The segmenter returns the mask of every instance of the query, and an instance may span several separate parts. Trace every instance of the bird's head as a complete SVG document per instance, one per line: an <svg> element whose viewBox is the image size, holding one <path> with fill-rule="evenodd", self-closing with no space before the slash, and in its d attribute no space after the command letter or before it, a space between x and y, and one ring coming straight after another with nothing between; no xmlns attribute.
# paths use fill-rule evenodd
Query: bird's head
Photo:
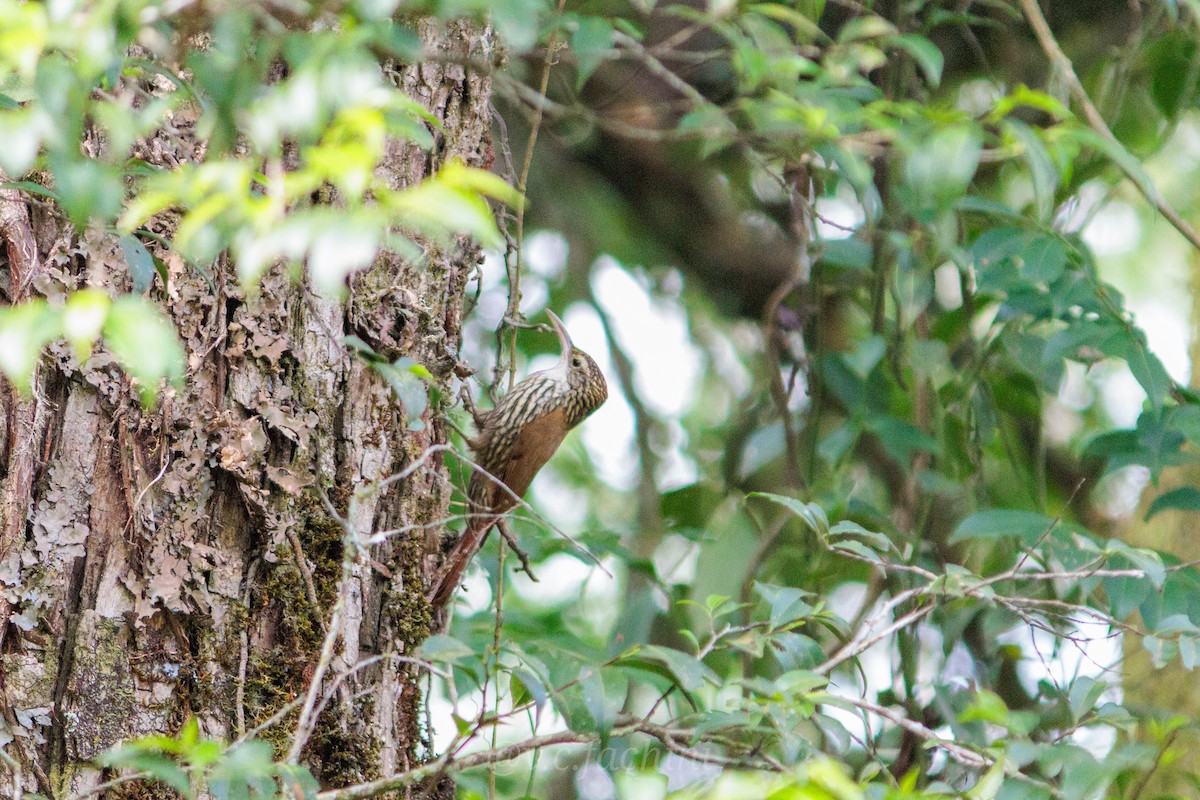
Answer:
<svg viewBox="0 0 1200 800"><path fill-rule="evenodd" d="M567 408L570 426L576 425L602 405L607 398L607 385L603 374L593 358L583 351L574 346L562 321L554 312L546 310L561 344L562 352L559 363L550 371L566 385L568 397Z"/></svg>

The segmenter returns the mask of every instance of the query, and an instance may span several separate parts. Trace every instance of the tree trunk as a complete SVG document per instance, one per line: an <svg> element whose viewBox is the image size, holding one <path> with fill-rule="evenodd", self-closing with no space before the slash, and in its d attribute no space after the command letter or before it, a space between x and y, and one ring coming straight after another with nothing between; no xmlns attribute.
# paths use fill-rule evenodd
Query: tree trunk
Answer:
<svg viewBox="0 0 1200 800"><path fill-rule="evenodd" d="M332 695L300 756L325 787L340 786L408 767L423 756L420 677L409 663L389 656L410 654L430 631L424 592L451 495L450 476L437 447L447 440L442 414L456 364L465 285L478 260L478 249L465 243L454 253L431 247L427 262L415 265L386 254L353 279L343 301L318 297L281 267L267 273L257 297L244 297L230 263L222 257L204 276L166 249L156 252L169 267L169 281L150 290L173 320L187 351L186 386L162 392L156 410L141 408L129 379L102 349L81 365L64 343L52 344L36 373L32 398L1 384L0 532L0 586L11 616L0 667L0 742L13 762L0 767L0 796L85 792L107 777L89 762L120 740L151 733L172 733L194 716L204 736L232 740L294 704L282 720L259 733L285 756L340 593L334 652L322 688ZM433 155L406 143L392 142L382 171L395 186L414 184L454 157L479 166L489 161L489 80L451 62L489 58L491 31L458 23L420 26L427 47L451 57L419 65L381 65L399 87L428 108L443 123ZM37 271L30 292L53 298L86 285L116 294L131 290L116 237L73 228L56 209L39 201L31 207ZM357 336L390 360L404 355L429 369L439 390L419 420L412 419L367 363L349 355L342 338ZM343 532L362 536L404 528L347 566L343 583ZM151 141L143 157L165 163L168 157ZM169 237L173 221L165 215L149 224ZM378 481L405 470L412 473L372 492ZM385 656L353 672L348 669L380 653Z"/></svg>

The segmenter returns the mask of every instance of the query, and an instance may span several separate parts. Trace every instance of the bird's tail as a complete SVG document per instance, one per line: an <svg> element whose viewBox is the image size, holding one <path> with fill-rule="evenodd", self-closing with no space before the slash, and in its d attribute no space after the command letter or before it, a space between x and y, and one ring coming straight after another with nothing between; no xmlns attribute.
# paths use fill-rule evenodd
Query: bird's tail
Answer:
<svg viewBox="0 0 1200 800"><path fill-rule="evenodd" d="M445 607L461 581L471 560L482 545L489 530L495 522L495 518L489 517L484 519L472 521L449 553L440 572L433 582L428 598L430 605L436 610Z"/></svg>

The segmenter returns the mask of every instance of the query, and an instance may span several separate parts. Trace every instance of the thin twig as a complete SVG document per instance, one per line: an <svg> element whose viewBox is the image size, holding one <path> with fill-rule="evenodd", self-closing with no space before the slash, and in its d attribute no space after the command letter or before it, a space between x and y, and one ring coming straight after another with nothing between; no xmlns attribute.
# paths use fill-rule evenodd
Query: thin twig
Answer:
<svg viewBox="0 0 1200 800"><path fill-rule="evenodd" d="M1130 796L1130 800L1139 800L1154 774L1162 764L1165 756L1182 729L1177 728L1169 733L1165 738L1155 757L1154 763L1150 767L1140 779L1134 789Z"/></svg>
<svg viewBox="0 0 1200 800"><path fill-rule="evenodd" d="M509 270L509 296L506 317L519 318L521 293L520 286L523 261L524 224L527 186L536 144L544 116L542 106L535 108L516 186L520 199L516 209L514 255L515 262ZM557 27L550 35L542 63L537 94L546 97L551 68L553 64L558 42ZM516 380L517 329L511 331L508 387L511 392ZM556 13L561 17L566 0L559 0Z"/></svg>
<svg viewBox="0 0 1200 800"><path fill-rule="evenodd" d="M557 535L566 540L604 572L609 578L614 576L588 548L576 539L552 524L528 503L514 492L501 480L450 444L439 444L428 447L418 456L416 460L400 472L370 484L364 494L378 492L390 485L405 479L418 469L432 454L440 452L449 452L462 463L495 483L498 489L515 502L516 506L528 511L535 520ZM376 543L375 538L385 535L381 532L363 543ZM389 534L401 533L407 529L385 532ZM467 519L473 515L462 516Z"/></svg>
<svg viewBox="0 0 1200 800"><path fill-rule="evenodd" d="M576 539L553 525L535 510L500 479L472 460L457 451L453 451L460 461L493 482L499 491L506 494L519 506L528 511L539 522L545 525L555 533L565 539L588 558L603 572L611 578L612 574L588 548Z"/></svg>
<svg viewBox="0 0 1200 800"><path fill-rule="evenodd" d="M316 721L313 711L318 699L321 684L332 660L337 642L340 636L342 619L353 574L354 555L357 548L355 534L348 520L342 517L331 504L323 491L320 496L327 510L343 530L343 547L342 570L338 585L337 598L333 607L317 665L309 685L297 723L291 746L285 759L287 763L294 764L298 762L300 753L311 735Z"/></svg>
<svg viewBox="0 0 1200 800"><path fill-rule="evenodd" d="M139 771L140 772L122 775L97 785L86 790L69 796L66 800L79 800L103 793L117 786L137 780L147 779L151 777L151 773Z"/></svg>
<svg viewBox="0 0 1200 800"><path fill-rule="evenodd" d="M945 739L926 726L902 715L892 709L857 698L830 694L831 700L847 703L868 712L873 713L933 744L946 751L953 759L966 766L977 768L985 768L994 763L992 759L965 747L953 741Z"/></svg>
<svg viewBox="0 0 1200 800"><path fill-rule="evenodd" d="M440 757L415 768L400 772L384 778L340 789L321 792L317 796L317 800L360 800L404 788L447 770L451 764L450 756L445 754ZM596 740L594 735L569 731L539 736L500 748L469 754L453 761L454 769L460 770L513 760L530 751L563 744L585 744ZM624 735L630 731L622 729L613 729L612 736Z"/></svg>
<svg viewBox="0 0 1200 800"><path fill-rule="evenodd" d="M789 402L791 392L784 383L782 375L781 346L784 337L779 325L778 312L784 300L808 281L811 271L809 247L811 236L808 193L812 190L806 169L790 170L786 187L789 193L796 258L791 273L771 294L764 307L762 322L765 355L770 379L770 393L776 405L783 428L786 457L785 470L791 485L802 490L807 483L800 469L799 440Z"/></svg>
<svg viewBox="0 0 1200 800"><path fill-rule="evenodd" d="M246 612L246 623L239 632L239 663L235 693L235 715L236 729L239 736L245 736L245 690L249 658L249 634L248 630L250 618L249 612L251 601L251 592L261 561L256 558L249 566L241 599L242 604Z"/></svg>
<svg viewBox="0 0 1200 800"><path fill-rule="evenodd" d="M496 522L495 526L508 546L514 553L520 562L519 571L523 572L534 582L538 582L538 579L532 570L528 556L520 546L519 542L512 531L507 518L502 518ZM501 567L504 562L501 558Z"/></svg>
<svg viewBox="0 0 1200 800"><path fill-rule="evenodd" d="M1036 542L1030 547L1025 549L1021 557L1010 570L1013 574L1018 573L1024 565L1031 554L1035 552L1050 535L1055 527L1061 522L1063 511L1071 505L1087 478L1080 478L1064 505L1063 509L1058 512Z"/></svg>
<svg viewBox="0 0 1200 800"><path fill-rule="evenodd" d="M1062 50L1053 34L1037 0L1019 0L1025 15L1047 57L1060 69L1069 86L1071 93L1079 104L1090 127L1107 140L1120 144L1086 91L1074 70L1072 63ZM1134 175L1131 169L1124 164L1118 162L1117 167L1130 179L1143 195L1172 226L1196 248L1200 250L1200 235L1161 195L1151 184L1144 185L1149 179Z"/></svg>
<svg viewBox="0 0 1200 800"><path fill-rule="evenodd" d="M308 566L303 547L294 525L286 525L285 534L291 547L295 565L300 573L306 596L310 605L311 614L317 625L323 628L324 622L319 613L320 605L316 591L314 579L311 571Z"/></svg>
<svg viewBox="0 0 1200 800"><path fill-rule="evenodd" d="M893 633L919 620L934 610L935 605L931 603L920 607L897 619L872 636L864 635L874 627L874 620L879 615L872 615L872 618L857 636L841 648L831 657L813 670L819 674L827 674L842 663L860 654L878 642L888 637ZM928 586L904 591L880 607L886 612L914 596L928 591Z"/></svg>

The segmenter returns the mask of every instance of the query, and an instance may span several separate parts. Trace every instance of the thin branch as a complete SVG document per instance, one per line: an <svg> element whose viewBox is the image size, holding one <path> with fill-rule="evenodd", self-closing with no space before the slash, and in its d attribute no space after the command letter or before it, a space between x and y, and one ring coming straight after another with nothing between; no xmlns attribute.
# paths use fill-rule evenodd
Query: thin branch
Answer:
<svg viewBox="0 0 1200 800"><path fill-rule="evenodd" d="M698 108L708 106L711 102L692 85L675 73L653 54L638 40L617 29L614 33L614 41L622 47L636 55L643 63L651 73L659 77Z"/></svg>
<svg viewBox="0 0 1200 800"><path fill-rule="evenodd" d="M108 790L120 785L133 781L151 778L151 773L139 771L117 777L99 784L84 791L69 796L66 800L82 800L89 797L107 792Z"/></svg>
<svg viewBox="0 0 1200 800"><path fill-rule="evenodd" d="M783 382L781 354L783 335L779 325L778 312L783 302L792 292L806 284L811 272L809 247L811 227L808 211L811 186L806 169L797 168L788 170L787 187L791 209L793 234L795 238L796 259L791 274L773 291L764 308L762 322L765 355L770 376L770 391L776 405L783 426L786 455L785 470L791 485L799 489L806 487L806 480L800 470L799 440L789 402L791 391Z"/></svg>
<svg viewBox="0 0 1200 800"><path fill-rule="evenodd" d="M533 519L557 535L566 540L604 572L608 576L612 578L612 574L588 548L576 539L552 524L528 503L514 492L502 481L449 443L429 446L418 456L416 460L400 472L370 484L364 494L380 491L385 488L410 476L434 453L449 452L462 463L490 480L519 507L529 512ZM404 528L377 534L373 538L362 541L365 545L377 543L375 537L404 532ZM471 515L465 515L461 518L470 518Z"/></svg>
<svg viewBox="0 0 1200 800"><path fill-rule="evenodd" d="M876 635L866 638L853 640L841 649L833 656L813 670L819 674L827 674L842 663L862 653L878 642L887 638L897 631L902 629L920 620L934 610L935 604L931 603L920 607L896 620L881 630Z"/></svg>
<svg viewBox="0 0 1200 800"><path fill-rule="evenodd" d="M1020 0L1021 7L1043 50L1052 63L1060 69L1069 86L1071 93L1079 104L1090 127L1105 139L1120 144L1086 91L1074 70L1072 63L1062 50L1053 34L1037 0ZM1130 179L1143 195L1172 226L1196 248L1200 250L1200 235L1153 187L1144 185L1146 179L1134 175L1131 169L1124 164L1118 162L1119 169Z"/></svg>
<svg viewBox="0 0 1200 800"><path fill-rule="evenodd" d="M1162 764L1165 756L1179 734L1181 729L1177 728L1169 733L1165 738L1161 746L1155 756L1154 762L1151 766L1139 780L1130 796L1130 800L1139 800L1153 776Z"/></svg>
<svg viewBox="0 0 1200 800"><path fill-rule="evenodd" d="M239 736L245 736L245 691L249 658L249 617L239 631L239 662L235 695L235 717L236 729ZM244 608L249 609L251 602L251 590L254 584L261 561L256 558L250 565L247 571L244 589L241 596L241 601Z"/></svg>
<svg viewBox="0 0 1200 800"><path fill-rule="evenodd" d="M595 564L602 571L611 578L612 574L588 548L576 539L558 528L547 520L522 498L518 495L500 479L466 456L454 449L453 454L463 463L493 482L499 491L506 494L520 507L528 511L539 522L561 537L565 539Z"/></svg>
<svg viewBox="0 0 1200 800"><path fill-rule="evenodd" d="M988 768L994 760L967 748L953 741L945 739L928 727L893 710L861 699L839 695L830 695L830 697L881 717L946 751L949 756L963 765L974 768Z"/></svg>
<svg viewBox="0 0 1200 800"><path fill-rule="evenodd" d="M312 616L317 625L323 628L324 622L319 613L320 603L316 592L315 583L312 572L309 568L301 541L294 525L289 524L286 528L285 534L291 547L295 565L300 573L306 597L309 602Z"/></svg>
<svg viewBox="0 0 1200 800"><path fill-rule="evenodd" d="M540 106L535 108L515 189L520 196L515 219L516 232L512 250L514 257L513 264L508 264L509 292L506 318L519 318L521 294L520 283L523 264L524 226L527 187L536 144L544 116L544 110ZM544 97L547 92L549 78L558 44L558 32L557 28L550 34L545 55L542 62L537 93ZM517 330L513 327L510 338L508 389L512 390L516 381ZM559 0L556 13L561 16L566 0Z"/></svg>
<svg viewBox="0 0 1200 800"><path fill-rule="evenodd" d="M597 736L569 731L563 731L557 733L533 737L527 740L495 749L473 753L452 761L449 756L445 754L419 767L394 774L388 777L339 789L317 793L317 800L358 800L375 796L407 787L452 768L457 771L513 760L528 752L552 746L566 744L586 744L596 740ZM633 729L615 728L612 732L613 736L625 735Z"/></svg>
<svg viewBox="0 0 1200 800"><path fill-rule="evenodd" d="M313 711L319 697L321 684L332 660L337 641L340 637L342 619L346 604L352 575L356 546L356 536L348 520L341 516L322 491L321 498L327 510L343 530L343 550L342 567L337 596L330 618L317 665L308 688L296 727L291 746L285 759L287 763L294 764L298 762L300 753L311 735L316 721Z"/></svg>
<svg viewBox="0 0 1200 800"><path fill-rule="evenodd" d="M404 788L443 772L458 771L510 761L530 752L535 752L549 747L567 744L591 744L599 739L599 735L572 731L561 732L538 736L509 745L469 754L460 758L451 758L449 751L441 756L419 767L394 774L385 778L340 789L324 791L317 795L317 800L360 800ZM778 772L786 771L784 765L760 753L758 759L738 759L698 750L685 744L704 739L696 731L671 728L646 722L632 715L621 714L609 735L614 737L640 733L658 740L669 750L685 758L698 762L743 769L757 769Z"/></svg>

